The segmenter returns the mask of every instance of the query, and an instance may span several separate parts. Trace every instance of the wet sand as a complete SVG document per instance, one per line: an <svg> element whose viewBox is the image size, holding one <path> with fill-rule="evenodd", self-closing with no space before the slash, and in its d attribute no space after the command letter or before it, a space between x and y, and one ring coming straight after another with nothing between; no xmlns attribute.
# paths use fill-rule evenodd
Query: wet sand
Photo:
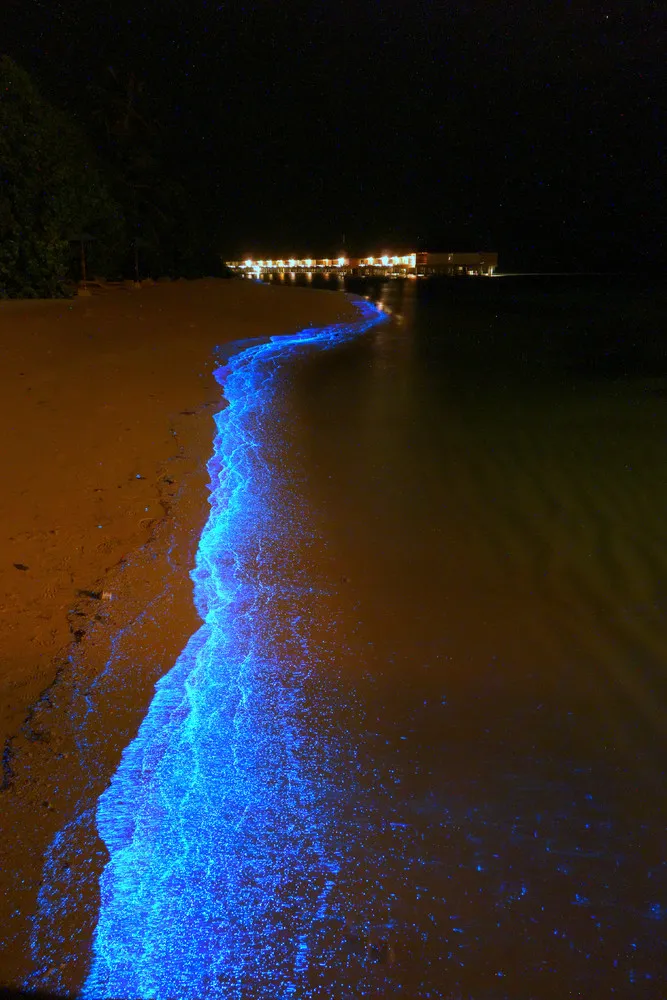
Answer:
<svg viewBox="0 0 667 1000"><path fill-rule="evenodd" d="M156 680L169 668L198 624L189 573L207 512L206 469L214 434L212 415L221 405L220 390L212 375L216 345L349 319L355 311L343 295L209 279L106 292L72 301L0 303L0 327L3 491L0 496L1 734L3 748L1 895L0 983L17 986L31 970L29 939L42 877L44 851L56 832L71 820L84 792L91 803L104 787L145 712ZM89 894L105 856L98 841L85 876L70 901L58 901L63 940L73 941L92 931L97 903ZM75 851L95 843L93 809L76 819L82 830ZM75 985L85 972L86 949L76 948L66 979ZM94 703L95 717L85 721L79 714ZM90 768L90 750L95 741L96 767Z"/></svg>

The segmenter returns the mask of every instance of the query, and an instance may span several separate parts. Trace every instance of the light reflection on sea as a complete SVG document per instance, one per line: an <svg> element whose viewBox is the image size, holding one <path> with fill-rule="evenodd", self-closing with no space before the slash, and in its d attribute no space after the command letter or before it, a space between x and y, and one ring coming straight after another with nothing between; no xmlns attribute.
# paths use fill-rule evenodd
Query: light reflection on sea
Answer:
<svg viewBox="0 0 667 1000"><path fill-rule="evenodd" d="M484 281L463 286L396 282L364 286L397 320L332 353L314 356L297 372L295 392L302 434L302 460L347 612L337 623L343 681L338 711L355 749L355 783L340 832L347 856L329 899L331 912L348 927L349 963L329 969L330 996L494 997L663 996L667 904L665 751L667 563L665 443L667 364L652 328L651 298L646 292L563 282L507 286L498 294Z"/></svg>

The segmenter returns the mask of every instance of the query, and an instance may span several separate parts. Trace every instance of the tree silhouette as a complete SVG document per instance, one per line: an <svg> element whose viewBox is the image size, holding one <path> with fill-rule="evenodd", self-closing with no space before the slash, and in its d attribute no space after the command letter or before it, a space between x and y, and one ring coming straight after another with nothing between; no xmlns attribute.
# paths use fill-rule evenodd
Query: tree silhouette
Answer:
<svg viewBox="0 0 667 1000"><path fill-rule="evenodd" d="M28 297L55 296L63 294L70 261L69 241L87 231L96 236L101 253L113 254L123 239L124 218L121 208L111 195L96 157L80 129L70 118L43 99L28 74L5 55L0 61L0 297Z"/></svg>

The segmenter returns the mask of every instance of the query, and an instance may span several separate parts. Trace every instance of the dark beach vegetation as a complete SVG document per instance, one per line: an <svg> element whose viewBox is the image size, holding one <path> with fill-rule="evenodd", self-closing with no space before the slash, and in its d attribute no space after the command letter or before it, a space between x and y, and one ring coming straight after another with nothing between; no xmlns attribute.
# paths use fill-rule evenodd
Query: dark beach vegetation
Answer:
<svg viewBox="0 0 667 1000"><path fill-rule="evenodd" d="M64 109L47 100L29 74L6 55L0 59L0 298L58 297L86 276L110 279L169 276L195 277L220 271L219 258L214 250L217 233L206 206L206 192L198 185L199 198L193 196L165 151L165 134L158 108L134 73L119 73L107 66L98 83L90 83L77 104Z"/></svg>

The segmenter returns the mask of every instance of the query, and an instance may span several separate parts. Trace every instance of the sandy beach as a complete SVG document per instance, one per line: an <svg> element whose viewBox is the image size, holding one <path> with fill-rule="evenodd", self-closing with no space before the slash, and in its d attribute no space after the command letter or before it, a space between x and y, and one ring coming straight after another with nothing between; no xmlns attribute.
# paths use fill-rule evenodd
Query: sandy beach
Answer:
<svg viewBox="0 0 667 1000"><path fill-rule="evenodd" d="M1 895L3 923L0 983L17 986L31 970L29 939L42 877L44 852L56 832L69 823L84 788L88 796L101 793L145 712L157 679L169 668L197 625L189 573L207 511L206 468L214 433L212 415L223 403L214 375L214 349L220 344L349 319L354 309L345 297L324 292L209 279L98 292L72 301L1 302L0 325L3 489L0 494L1 736L3 745ZM67 981L75 989L85 972L80 936L92 932L96 903L89 895L105 856L98 841L78 896L59 915L63 945L60 961L68 964ZM89 720L70 719L70 707L84 703L86 686L96 687L95 704L106 703L109 712ZM88 814L78 844L92 844L95 817ZM97 764L94 776L85 762L93 751ZM84 754L80 753L83 730L89 733Z"/></svg>

